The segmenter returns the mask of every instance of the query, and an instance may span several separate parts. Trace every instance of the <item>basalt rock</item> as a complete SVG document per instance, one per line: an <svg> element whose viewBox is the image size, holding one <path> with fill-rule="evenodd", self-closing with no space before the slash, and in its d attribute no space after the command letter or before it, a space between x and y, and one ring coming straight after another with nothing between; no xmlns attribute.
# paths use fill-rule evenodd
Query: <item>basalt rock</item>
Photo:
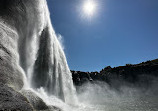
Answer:
<svg viewBox="0 0 158 111"><path fill-rule="evenodd" d="M79 86L87 82L91 82L92 83L96 81L102 81L107 83L111 86L116 87L120 87L118 86L129 84L127 85L141 86L150 87L150 85L154 82L158 80L158 59L155 59L155 60L144 62L143 62L139 64L133 64L135 65L130 64L126 64L126 66L122 66L111 68L110 66L106 67L99 72L86 72L76 71L72 71L73 81L76 86Z"/></svg>

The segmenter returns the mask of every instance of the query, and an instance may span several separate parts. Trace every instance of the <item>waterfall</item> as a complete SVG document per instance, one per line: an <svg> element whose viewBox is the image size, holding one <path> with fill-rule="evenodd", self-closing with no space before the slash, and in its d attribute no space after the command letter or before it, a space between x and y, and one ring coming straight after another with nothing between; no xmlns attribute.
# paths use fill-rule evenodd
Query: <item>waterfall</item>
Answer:
<svg viewBox="0 0 158 111"><path fill-rule="evenodd" d="M53 95L64 101L65 103L72 104L76 102L75 91L75 89L73 85L72 76L68 66L67 63L65 55L59 42L56 35L51 23L49 11L47 5L46 0L35 0L36 4L35 8L33 9L30 8L26 10L27 16L26 18L29 18L29 21L26 21L26 25L23 29L19 29L21 30L20 36L23 37L19 39L20 43L25 43L20 45L20 47L21 65L25 72L27 77L27 83L25 84L25 88L31 88L35 90L36 91L41 88L45 90L48 95ZM30 4L25 4L26 6ZM27 26L29 28L25 28ZM33 13L34 15L31 14Z"/></svg>
<svg viewBox="0 0 158 111"><path fill-rule="evenodd" d="M129 111L133 110L142 111L153 111L158 110L158 103L157 88L158 80L156 76L157 70L156 72L157 65L156 61L151 64L144 64L134 65L134 68L130 67L133 71L134 75L138 73L138 77L136 81L140 81L140 84L135 84L138 82L134 82L134 84L130 84L130 80L123 81L122 75L116 77L113 75L118 75L122 69L119 67L120 71L113 71L107 75L109 79L108 83L96 81L86 83L81 86L78 86L77 95L79 103L76 98L76 93L75 89L73 85L72 76L68 66L64 52L58 40L55 32L52 26L46 0L1 0L0 5L0 83L2 87L0 92L0 99L3 98L0 102L0 110L24 110L20 108L22 108L26 111L28 106L25 107L25 103L29 105L31 104L35 110L45 111L48 110L77 111ZM143 66L145 68L144 71L136 71ZM127 73L127 75L130 78L131 75ZM153 69L153 72L147 69ZM104 80L104 74L101 74ZM96 75L94 79L98 79ZM129 73L129 70L125 71ZM139 74L138 72L144 72ZM115 88L114 86L120 86ZM115 70L116 68L112 68ZM145 83L147 80L147 84Z"/></svg>

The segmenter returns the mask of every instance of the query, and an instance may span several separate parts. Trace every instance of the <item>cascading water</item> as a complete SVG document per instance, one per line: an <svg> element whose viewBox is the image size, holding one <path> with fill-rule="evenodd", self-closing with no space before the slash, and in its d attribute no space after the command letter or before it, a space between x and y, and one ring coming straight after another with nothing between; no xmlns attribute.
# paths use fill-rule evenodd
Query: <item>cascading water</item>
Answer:
<svg viewBox="0 0 158 111"><path fill-rule="evenodd" d="M29 28L25 30L25 34L24 31L20 31L22 32L20 36L24 37L20 40L20 43L26 43L21 45L20 53L22 58L21 59L21 63L27 77L27 83L25 84L25 88L31 88L37 91L38 89L43 88L46 92L49 95L53 95L64 101L66 103L70 104L74 104L76 101L75 92L75 88L73 87L72 76L67 64L66 58L59 42L53 28L52 27L49 15L49 13L47 5L46 0L35 1L37 5L35 9L30 8L26 11L31 15L28 15L29 19L27 25ZM36 15L34 17L32 13Z"/></svg>

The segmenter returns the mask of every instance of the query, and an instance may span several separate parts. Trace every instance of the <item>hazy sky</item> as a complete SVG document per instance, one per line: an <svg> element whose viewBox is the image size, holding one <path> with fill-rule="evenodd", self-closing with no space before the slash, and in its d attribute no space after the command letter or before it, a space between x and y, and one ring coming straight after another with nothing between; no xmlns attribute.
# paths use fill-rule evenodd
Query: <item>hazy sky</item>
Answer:
<svg viewBox="0 0 158 111"><path fill-rule="evenodd" d="M130 63L133 64L152 59L158 58L158 0L94 0L97 2L97 6L95 14L90 18L86 18L84 13L82 9L84 0L47 0L50 10L52 23L55 30L57 34L61 34L63 36L65 51L67 59L70 69L76 70L87 71L93 71L97 70L98 71L105 67L109 65L113 67L128 64Z"/></svg>

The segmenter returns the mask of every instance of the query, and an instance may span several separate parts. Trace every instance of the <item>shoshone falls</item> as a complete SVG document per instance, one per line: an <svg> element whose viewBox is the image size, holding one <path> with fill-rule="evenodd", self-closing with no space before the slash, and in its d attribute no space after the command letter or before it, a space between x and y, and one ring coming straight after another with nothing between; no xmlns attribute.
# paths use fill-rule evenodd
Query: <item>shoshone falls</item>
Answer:
<svg viewBox="0 0 158 111"><path fill-rule="evenodd" d="M1 0L0 3L0 86L1 84L0 93L0 98L2 98L0 101L0 110L20 110L23 108L31 111L31 106L34 110L51 111L117 111L154 111L158 110L157 100L157 96L153 94L151 90L155 88L153 87L142 96L143 91L131 86L122 86L118 92L116 89L112 88L107 84L103 82L97 82L89 83L91 82L86 83L81 86L74 86L73 84L72 75L69 69L64 52L57 38L57 36L52 26L50 18L50 14L48 8L46 0ZM10 97L15 99L5 99ZM26 109L27 105L30 107L30 108ZM8 97L4 97L8 94ZM16 106L14 103L15 100ZM9 101L8 103L5 101ZM23 105L27 104L26 106Z"/></svg>

